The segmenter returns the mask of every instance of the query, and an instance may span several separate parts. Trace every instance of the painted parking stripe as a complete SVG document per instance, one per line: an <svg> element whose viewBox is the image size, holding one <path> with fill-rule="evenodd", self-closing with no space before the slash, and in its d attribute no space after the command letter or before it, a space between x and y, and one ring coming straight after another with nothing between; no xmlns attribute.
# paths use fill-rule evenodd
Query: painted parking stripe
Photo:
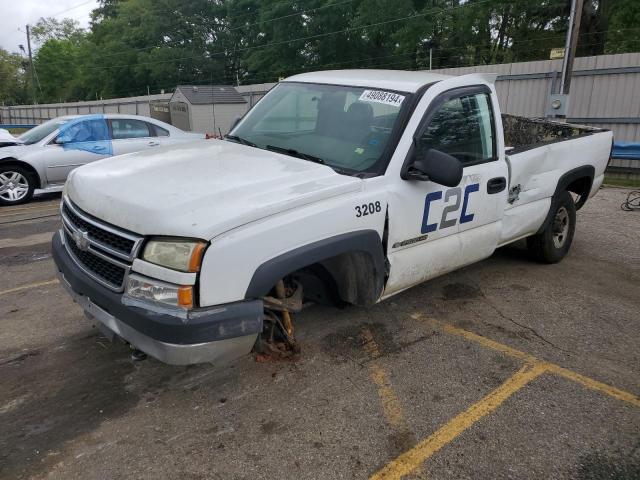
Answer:
<svg viewBox="0 0 640 480"><path fill-rule="evenodd" d="M497 351L524 362L524 367L495 390L465 411L457 416L430 436L386 465L371 476L369 480L399 479L421 467L426 460L482 418L496 410L505 400L544 373L559 375L591 389L636 406L640 407L640 398L630 393L590 378L555 364L539 360L534 356L474 333L420 314L413 314L412 319L425 320L441 328L448 334L455 335L478 344L485 348Z"/></svg>
<svg viewBox="0 0 640 480"><path fill-rule="evenodd" d="M572 371L559 366L551 364L549 367L550 372L556 374L580 384L590 389L595 390L622 401L635 405L636 407L640 407L640 398L628 392L616 388Z"/></svg>
<svg viewBox="0 0 640 480"><path fill-rule="evenodd" d="M478 421L496 410L501 404L515 393L548 370L548 365L542 363L528 364L524 366L499 387L458 415L431 435L411 449L401 455L370 477L370 480L383 480L400 479L420 468L423 462L441 449Z"/></svg>
<svg viewBox="0 0 640 480"><path fill-rule="evenodd" d="M531 363L545 363L548 367L549 371L580 384L586 387L608 395L612 397L634 405L640 407L640 398L633 394L590 378L573 371L552 363L545 362L531 355L495 341L474 333L434 319L425 317L419 314L415 314L411 318L422 320L428 320L440 326L447 333L458 336L474 342L484 347L501 352L511 357Z"/></svg>
<svg viewBox="0 0 640 480"><path fill-rule="evenodd" d="M369 328L363 328L362 333L365 342L364 347L368 354L372 360L369 364L370 374L373 381L377 387L383 411L388 424L395 429L408 430L408 425L403 413L401 405L388 379L387 371L376 361L381 355L378 345L377 345Z"/></svg>
<svg viewBox="0 0 640 480"><path fill-rule="evenodd" d="M6 290L0 291L0 296L8 294L15 293L26 290L45 286L52 285L59 283L57 279L46 281L38 282L17 287Z"/></svg>

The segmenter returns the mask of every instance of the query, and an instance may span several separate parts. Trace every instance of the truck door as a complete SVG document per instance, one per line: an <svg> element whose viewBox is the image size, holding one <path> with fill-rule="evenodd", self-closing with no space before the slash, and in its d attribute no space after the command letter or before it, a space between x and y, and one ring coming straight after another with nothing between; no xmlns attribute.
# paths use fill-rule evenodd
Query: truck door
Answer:
<svg viewBox="0 0 640 480"><path fill-rule="evenodd" d="M463 178L459 185L450 188L430 181L408 180L396 183L389 201L389 227L388 256L390 264L390 273L385 293L387 295L489 256L495 250L500 234L502 213L506 204L507 190L507 164L499 154L497 133L494 111L498 111L489 88L485 86L455 88L442 93L431 102L416 133L416 149L436 149L456 157L463 165Z"/></svg>

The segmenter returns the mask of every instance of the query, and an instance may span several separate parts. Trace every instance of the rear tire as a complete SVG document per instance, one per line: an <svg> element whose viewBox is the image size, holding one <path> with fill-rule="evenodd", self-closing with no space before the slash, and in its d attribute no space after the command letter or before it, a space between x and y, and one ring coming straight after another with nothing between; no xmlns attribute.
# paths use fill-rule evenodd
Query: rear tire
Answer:
<svg viewBox="0 0 640 480"><path fill-rule="evenodd" d="M8 164L9 165L0 165L0 206L18 205L30 201L33 196L36 182L31 172L21 166Z"/></svg>
<svg viewBox="0 0 640 480"><path fill-rule="evenodd" d="M569 192L565 191L554 197L551 205L552 219L544 230L540 233L527 238L527 246L530 252L535 259L541 262L550 264L559 262L565 257L571 246L575 230L576 216L576 210L574 201Z"/></svg>

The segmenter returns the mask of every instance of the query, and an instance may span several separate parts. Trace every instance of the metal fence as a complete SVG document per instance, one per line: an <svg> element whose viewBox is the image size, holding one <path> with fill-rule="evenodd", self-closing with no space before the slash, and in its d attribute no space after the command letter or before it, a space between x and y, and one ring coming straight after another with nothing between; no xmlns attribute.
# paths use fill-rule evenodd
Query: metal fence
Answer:
<svg viewBox="0 0 640 480"><path fill-rule="evenodd" d="M118 113L150 116L150 104L157 100L168 101L172 93L145 96L89 101L36 105L4 106L0 107L0 124L39 124L56 117L67 115L107 113Z"/></svg>

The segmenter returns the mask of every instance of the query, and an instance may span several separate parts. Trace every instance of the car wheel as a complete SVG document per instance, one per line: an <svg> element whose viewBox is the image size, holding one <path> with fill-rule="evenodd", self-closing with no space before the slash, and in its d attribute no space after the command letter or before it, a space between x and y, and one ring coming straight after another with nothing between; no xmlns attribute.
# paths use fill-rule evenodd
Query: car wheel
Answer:
<svg viewBox="0 0 640 480"><path fill-rule="evenodd" d="M576 215L576 210L574 201L569 192L565 191L553 199L551 208L553 212L552 220L542 232L533 236L527 238L527 247L535 259L544 263L556 263L562 260L569 251L575 231Z"/></svg>
<svg viewBox="0 0 640 480"><path fill-rule="evenodd" d="M32 198L35 187L35 182L31 173L23 167L11 165L0 166L0 205L15 205L28 202Z"/></svg>

